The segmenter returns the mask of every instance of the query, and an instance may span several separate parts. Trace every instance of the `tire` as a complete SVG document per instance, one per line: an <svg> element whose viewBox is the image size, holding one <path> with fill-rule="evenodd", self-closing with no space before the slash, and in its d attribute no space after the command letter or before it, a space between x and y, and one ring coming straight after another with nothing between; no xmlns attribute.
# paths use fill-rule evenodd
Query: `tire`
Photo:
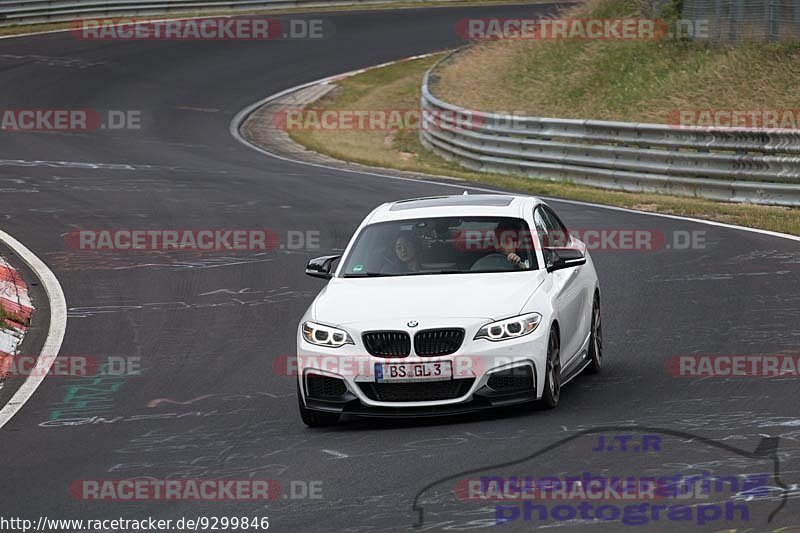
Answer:
<svg viewBox="0 0 800 533"><path fill-rule="evenodd" d="M588 374L597 374L601 371L603 363L603 349L602 326L599 299L595 295L592 312L591 331L589 346L589 358L590 362L584 371Z"/></svg>
<svg viewBox="0 0 800 533"><path fill-rule="evenodd" d="M552 326L548 342L548 348L544 390L543 393L541 403L544 408L549 409L555 408L558 404L560 399L561 385L560 341L557 329Z"/></svg>
<svg viewBox="0 0 800 533"><path fill-rule="evenodd" d="M334 413L327 413L310 410L305 407L299 385L298 383L297 388L298 407L302 421L309 427L321 427L333 425L337 423L341 415Z"/></svg>

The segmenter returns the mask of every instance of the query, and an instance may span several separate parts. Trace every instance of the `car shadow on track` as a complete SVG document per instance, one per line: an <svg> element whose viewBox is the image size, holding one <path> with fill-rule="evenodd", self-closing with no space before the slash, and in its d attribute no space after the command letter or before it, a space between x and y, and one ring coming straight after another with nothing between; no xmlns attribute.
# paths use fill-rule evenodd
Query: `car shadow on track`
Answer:
<svg viewBox="0 0 800 533"><path fill-rule="evenodd" d="M324 428L325 431L336 431L340 432L353 431L365 431L388 430L407 428L446 426L484 422L497 421L516 418L520 419L527 416L547 416L549 410L553 416L566 406L562 405L554 410L547 409L538 401L511 406L491 408L483 411L478 411L470 413L450 414L438 416L412 417L363 417L351 415L344 416L337 425Z"/></svg>
<svg viewBox="0 0 800 533"><path fill-rule="evenodd" d="M333 432L372 431L443 426L452 426L482 422L490 422L514 419L521 419L528 416L545 419L555 416L559 416L576 408L581 409L595 401L593 389L583 388L577 384L585 380L595 385L602 385L602 376L578 376L562 394L559 406L554 409L547 409L541 401L531 402L509 406L488 408L484 410L466 413L448 414L433 416L410 416L406 417L397 415L389 417L344 415L336 425L319 428L306 428L310 430Z"/></svg>

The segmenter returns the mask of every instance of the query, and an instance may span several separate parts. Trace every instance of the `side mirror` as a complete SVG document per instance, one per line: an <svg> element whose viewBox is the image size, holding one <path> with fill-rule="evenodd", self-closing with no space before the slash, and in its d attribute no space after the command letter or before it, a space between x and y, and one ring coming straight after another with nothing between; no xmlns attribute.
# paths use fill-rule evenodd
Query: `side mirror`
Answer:
<svg viewBox="0 0 800 533"><path fill-rule="evenodd" d="M341 257L337 255L335 256L325 256L313 259L309 261L306 267L305 272L307 275L324 279L328 279L332 278L332 263Z"/></svg>
<svg viewBox="0 0 800 533"><path fill-rule="evenodd" d="M545 248L543 252L545 260L545 265L548 272L552 272L558 270L582 265L586 263L586 257L581 251L573 248Z"/></svg>

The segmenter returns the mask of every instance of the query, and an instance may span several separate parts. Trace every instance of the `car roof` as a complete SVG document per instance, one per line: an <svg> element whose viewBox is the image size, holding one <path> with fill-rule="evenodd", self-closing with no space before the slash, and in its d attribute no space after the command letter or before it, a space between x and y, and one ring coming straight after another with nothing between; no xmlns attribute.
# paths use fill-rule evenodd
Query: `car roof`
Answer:
<svg viewBox="0 0 800 533"><path fill-rule="evenodd" d="M540 201L534 197L528 196L497 194L478 194L474 195L465 194L459 195L439 196L409 199L384 204L374 210L367 223L418 218L428 218L452 216L498 216L521 217L525 209L529 209Z"/></svg>

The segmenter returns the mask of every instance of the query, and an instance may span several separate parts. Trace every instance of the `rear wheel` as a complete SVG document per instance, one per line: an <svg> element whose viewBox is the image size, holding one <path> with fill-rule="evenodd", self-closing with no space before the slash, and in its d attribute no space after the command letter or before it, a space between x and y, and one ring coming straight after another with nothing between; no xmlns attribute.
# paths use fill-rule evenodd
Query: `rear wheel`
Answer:
<svg viewBox="0 0 800 533"><path fill-rule="evenodd" d="M335 413L329 413L319 412L307 409L304 405L299 385L298 383L297 388L298 405L302 421L309 427L320 427L332 425L338 422L340 415Z"/></svg>
<svg viewBox="0 0 800 533"><path fill-rule="evenodd" d="M603 346L601 317L599 299L595 296L592 313L591 334L589 344L589 358L590 362L586 369L587 374L596 374L601 371L603 362Z"/></svg>
<svg viewBox="0 0 800 533"><path fill-rule="evenodd" d="M558 405L560 397L561 382L560 342L557 329L553 327L550 332L548 343L548 347L546 371L545 383L542 398L542 404L545 408L550 409L554 408Z"/></svg>

